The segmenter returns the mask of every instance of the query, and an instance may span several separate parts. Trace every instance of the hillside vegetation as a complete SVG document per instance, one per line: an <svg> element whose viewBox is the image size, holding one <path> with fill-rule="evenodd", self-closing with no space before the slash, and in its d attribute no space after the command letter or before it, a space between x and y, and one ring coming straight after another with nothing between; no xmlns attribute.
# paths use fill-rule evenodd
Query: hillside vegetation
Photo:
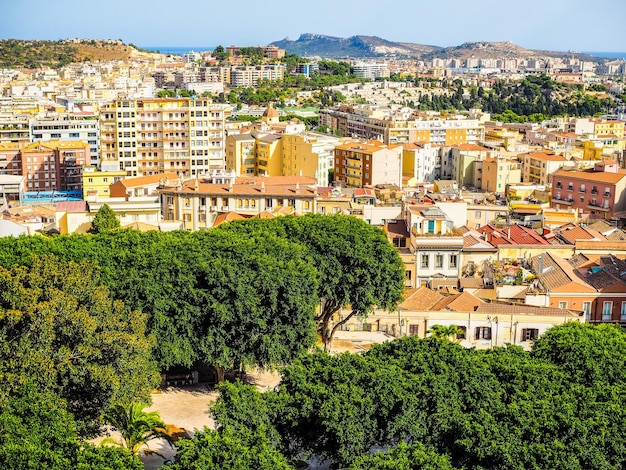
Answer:
<svg viewBox="0 0 626 470"><path fill-rule="evenodd" d="M61 40L57 41L43 40L26 40L9 39L0 41L0 67L17 69L24 68L35 68L48 67L56 69L72 63L119 60L126 61L133 59L154 57L158 54L138 50L133 44L127 45L119 40Z"/></svg>

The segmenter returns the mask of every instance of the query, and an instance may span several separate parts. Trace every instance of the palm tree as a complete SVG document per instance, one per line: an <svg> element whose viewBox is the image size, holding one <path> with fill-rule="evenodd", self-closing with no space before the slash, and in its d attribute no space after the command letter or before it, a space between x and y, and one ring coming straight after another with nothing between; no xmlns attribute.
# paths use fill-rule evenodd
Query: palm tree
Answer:
<svg viewBox="0 0 626 470"><path fill-rule="evenodd" d="M456 325L450 325L446 326L437 324L434 324L427 332L432 336L438 339L446 339L450 340L453 336L455 340L458 335L464 332Z"/></svg>
<svg viewBox="0 0 626 470"><path fill-rule="evenodd" d="M144 412L143 409L148 405L141 403L132 403L126 406L120 404L112 405L104 416L104 420L120 432L122 439L122 443L111 436L104 439L100 444L109 444L118 445L128 449L133 455L137 455L142 447L149 441L155 439L164 438L171 446L173 443L171 437L167 434L165 425L158 412Z"/></svg>

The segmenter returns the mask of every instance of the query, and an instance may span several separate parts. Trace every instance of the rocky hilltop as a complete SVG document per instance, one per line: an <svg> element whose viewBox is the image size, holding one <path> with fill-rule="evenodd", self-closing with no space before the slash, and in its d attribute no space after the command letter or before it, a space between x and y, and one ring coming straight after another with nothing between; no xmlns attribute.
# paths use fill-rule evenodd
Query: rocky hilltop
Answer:
<svg viewBox="0 0 626 470"><path fill-rule="evenodd" d="M37 68L44 67L57 68L72 63L120 60L125 61L136 59L151 59L160 55L146 51L142 51L132 44L128 45L119 40L101 40L67 39L57 41L39 40L24 40L9 39L0 41L0 68Z"/></svg>
<svg viewBox="0 0 626 470"><path fill-rule="evenodd" d="M307 33L302 35L294 41L287 38L270 44L284 49L288 52L302 56L317 56L331 58L367 58L386 57L407 58L429 60L436 58L449 59L453 58L466 59L472 57L485 59L490 58L516 57L520 58L541 57L574 57L589 61L598 61L597 58L584 54L568 52L542 51L526 49L511 42L469 42L453 47L445 47L402 42L395 42L373 36L354 36L347 38L343 38Z"/></svg>
<svg viewBox="0 0 626 470"><path fill-rule="evenodd" d="M270 43L291 53L302 56L318 56L332 58L362 58L382 56L388 56L417 57L441 49L440 47L405 43L392 42L378 37L361 35L343 38L308 33L300 35L297 40L293 41L288 38Z"/></svg>

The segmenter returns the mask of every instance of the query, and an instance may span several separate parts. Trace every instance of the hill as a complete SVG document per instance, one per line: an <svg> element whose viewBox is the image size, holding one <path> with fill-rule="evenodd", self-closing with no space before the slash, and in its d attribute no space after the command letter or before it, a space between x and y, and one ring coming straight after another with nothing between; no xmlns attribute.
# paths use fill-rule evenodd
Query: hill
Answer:
<svg viewBox="0 0 626 470"><path fill-rule="evenodd" d="M333 58L343 58L347 57L360 58L383 56L417 57L441 49L440 47L388 41L379 37L362 35L343 38L306 33L301 35L297 40L293 41L287 38L270 44L284 49L288 52L302 56L317 56Z"/></svg>
<svg viewBox="0 0 626 470"><path fill-rule="evenodd" d="M284 49L288 52L302 56L319 56L329 58L366 58L385 57L408 58L426 60L437 58L448 59L453 58L466 59L472 57L485 59L490 58L516 57L520 58L541 57L574 57L587 61L598 61L599 59L586 54L577 53L526 49L511 42L467 42L458 46L444 47L403 42L395 42L373 36L365 36L361 35L343 38L306 33L294 41L287 38L270 44Z"/></svg>
<svg viewBox="0 0 626 470"><path fill-rule="evenodd" d="M126 61L133 59L147 59L157 57L159 54L138 50L133 44L127 45L119 40L98 40L68 39L56 41L42 40L26 40L9 39L0 41L0 68L38 68L43 67L58 68L71 63L119 60Z"/></svg>

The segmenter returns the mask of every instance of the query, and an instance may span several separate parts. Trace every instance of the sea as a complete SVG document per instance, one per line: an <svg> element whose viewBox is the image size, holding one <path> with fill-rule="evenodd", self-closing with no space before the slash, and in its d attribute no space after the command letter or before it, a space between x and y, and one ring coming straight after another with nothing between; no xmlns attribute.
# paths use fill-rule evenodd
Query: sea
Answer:
<svg viewBox="0 0 626 470"><path fill-rule="evenodd" d="M182 55L191 51L198 52L213 51L216 46L198 46L194 47L188 46L179 46L175 47L169 46L137 46L147 51L158 52L162 54Z"/></svg>
<svg viewBox="0 0 626 470"><path fill-rule="evenodd" d="M169 46L142 46L141 48L149 51L158 52L163 54L182 55L191 51L198 52L213 51L216 46L175 46L177 47ZM591 51L583 51L581 52L595 57L611 59L622 59L626 58L626 52L613 52Z"/></svg>
<svg viewBox="0 0 626 470"><path fill-rule="evenodd" d="M582 53L588 54L592 56L600 58L617 59L622 59L626 58L626 52L605 52L589 51L585 51Z"/></svg>

